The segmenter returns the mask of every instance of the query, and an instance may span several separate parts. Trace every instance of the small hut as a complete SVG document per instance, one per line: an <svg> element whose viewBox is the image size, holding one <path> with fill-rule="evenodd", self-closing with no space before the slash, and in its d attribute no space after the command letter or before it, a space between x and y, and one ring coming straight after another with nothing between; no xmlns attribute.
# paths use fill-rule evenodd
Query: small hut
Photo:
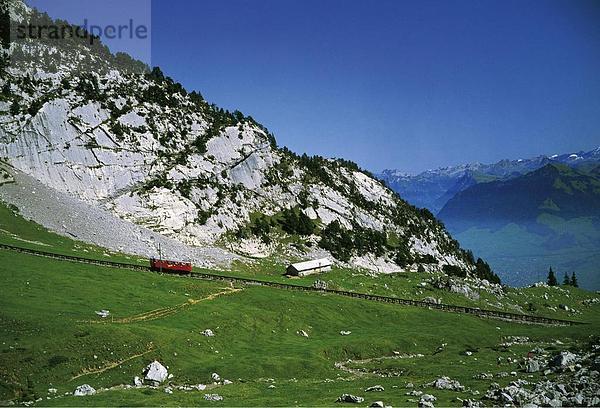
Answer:
<svg viewBox="0 0 600 408"><path fill-rule="evenodd" d="M323 258L321 259L311 260L292 264L287 267L286 272L287 275L300 276L305 276L316 273L323 272L331 270L332 263L329 259Z"/></svg>

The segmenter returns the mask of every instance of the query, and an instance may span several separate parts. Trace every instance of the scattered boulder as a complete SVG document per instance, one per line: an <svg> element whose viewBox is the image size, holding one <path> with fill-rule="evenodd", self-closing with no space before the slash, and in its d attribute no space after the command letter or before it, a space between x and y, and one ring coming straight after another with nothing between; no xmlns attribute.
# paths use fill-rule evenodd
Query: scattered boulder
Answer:
<svg viewBox="0 0 600 408"><path fill-rule="evenodd" d="M376 385L369 387L365 389L365 392L381 392L385 390L383 386L379 385Z"/></svg>
<svg viewBox="0 0 600 408"><path fill-rule="evenodd" d="M168 377L168 372L166 368L159 361L155 360L146 367L143 372L145 380L153 381L156 383L161 383L165 381Z"/></svg>
<svg viewBox="0 0 600 408"><path fill-rule="evenodd" d="M429 394L423 394L421 396L418 404L419 408L434 408L434 402L438 399L434 396Z"/></svg>
<svg viewBox="0 0 600 408"><path fill-rule="evenodd" d="M204 399L208 401L222 401L223 399L223 397L218 394L204 394Z"/></svg>
<svg viewBox="0 0 600 408"><path fill-rule="evenodd" d="M313 282L313 288L320 290L327 290L328 287L327 282L321 280L317 280Z"/></svg>
<svg viewBox="0 0 600 408"><path fill-rule="evenodd" d="M384 401L374 401L370 406L370 407L375 408L384 408L385 406L383 402Z"/></svg>
<svg viewBox="0 0 600 408"><path fill-rule="evenodd" d="M57 393L57 389L55 388L49 388L48 391L49 394L55 394Z"/></svg>
<svg viewBox="0 0 600 408"><path fill-rule="evenodd" d="M407 396L419 396L423 395L423 392L418 390L413 390L411 391L406 393Z"/></svg>
<svg viewBox="0 0 600 408"><path fill-rule="evenodd" d="M516 344L525 344L530 342L530 338L526 336L505 336L504 338L503 336L503 341L500 345L504 347L509 347Z"/></svg>
<svg viewBox="0 0 600 408"><path fill-rule="evenodd" d="M74 396L85 396L92 395L96 394L96 390L88 384L84 384L79 386L78 386L73 393Z"/></svg>
<svg viewBox="0 0 600 408"><path fill-rule="evenodd" d="M600 303L600 298L589 298L591 299L586 299L582 301L582 304L587 306L592 305L598 303Z"/></svg>
<svg viewBox="0 0 600 408"><path fill-rule="evenodd" d="M223 385L229 385L233 383L232 381L226 379L224 380L223 381Z"/></svg>
<svg viewBox="0 0 600 408"><path fill-rule="evenodd" d="M575 364L578 360L578 356L570 352L566 351L567 352L562 352L556 356L550 361L549 366L554 368L561 369Z"/></svg>
<svg viewBox="0 0 600 408"><path fill-rule="evenodd" d="M211 379L215 382L219 382L221 379L220 375L216 373L212 373L211 375Z"/></svg>
<svg viewBox="0 0 600 408"><path fill-rule="evenodd" d="M437 389L457 391L464 391L464 386L461 385L457 380L453 380L448 377L444 376L439 378L433 382L427 385L435 387Z"/></svg>
<svg viewBox="0 0 600 408"><path fill-rule="evenodd" d="M109 316L110 315L110 311L105 309L103 309L99 311L95 311L96 314L102 318L105 318Z"/></svg>
<svg viewBox="0 0 600 408"><path fill-rule="evenodd" d="M351 333L351 331L347 331L344 330L340 331L340 335L344 336L352 334Z"/></svg>
<svg viewBox="0 0 600 408"><path fill-rule="evenodd" d="M440 300L430 296L423 298L423 302L435 304L440 304L441 302Z"/></svg>
<svg viewBox="0 0 600 408"><path fill-rule="evenodd" d="M434 353L433 352L434 355L439 353L445 350L445 348L447 345L447 343L443 343L439 346L438 346Z"/></svg>
<svg viewBox="0 0 600 408"><path fill-rule="evenodd" d="M214 332L210 329L205 329L205 330L201 332L201 334L207 337L212 337L214 336Z"/></svg>
<svg viewBox="0 0 600 408"><path fill-rule="evenodd" d="M304 337L308 338L309 336L307 332L303 330L300 330L296 333L299 335L303 337Z"/></svg>
<svg viewBox="0 0 600 408"><path fill-rule="evenodd" d="M474 379L487 380L494 378L492 373L487 373L483 372L473 376Z"/></svg>
<svg viewBox="0 0 600 408"><path fill-rule="evenodd" d="M143 386L143 379L137 376L135 376L133 380L133 382L136 387L140 387Z"/></svg>
<svg viewBox="0 0 600 408"><path fill-rule="evenodd" d="M169 394L173 394L173 389L170 387L166 387L164 390L165 393Z"/></svg>
<svg viewBox="0 0 600 408"><path fill-rule="evenodd" d="M336 401L336 402L355 403L362 403L364 400L364 398L357 396L356 396L349 394L342 394Z"/></svg>
<svg viewBox="0 0 600 408"><path fill-rule="evenodd" d="M449 287L449 291L455 293L460 294L472 300L479 300L480 296L478 292L473 289L469 286L465 284L461 284L453 282L452 282Z"/></svg>
<svg viewBox="0 0 600 408"><path fill-rule="evenodd" d="M534 359L531 359L527 361L526 366L526 371L527 373L531 373L538 372L540 369L540 364L538 360Z"/></svg>

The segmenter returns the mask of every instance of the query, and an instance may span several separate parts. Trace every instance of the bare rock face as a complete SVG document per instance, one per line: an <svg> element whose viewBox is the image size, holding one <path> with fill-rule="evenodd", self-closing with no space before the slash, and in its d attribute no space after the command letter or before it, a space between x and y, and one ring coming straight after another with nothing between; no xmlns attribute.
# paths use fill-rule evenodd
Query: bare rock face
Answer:
<svg viewBox="0 0 600 408"><path fill-rule="evenodd" d="M157 383L161 383L165 381L169 376L167 368L165 367L159 362L155 360L146 367L143 372L145 380L153 381Z"/></svg>
<svg viewBox="0 0 600 408"><path fill-rule="evenodd" d="M93 49L46 49L46 44L21 42L8 51L20 55L19 62L11 62L0 80L0 87L10 83L10 96L17 104L0 103L0 159L51 189L107 211L113 215L189 246L221 246L237 252L241 247L265 256L279 250L278 245L247 245L243 243L278 239L278 235L252 225L251 214L263 214L268 217L290 210L323 226L338 225L348 234L394 234L405 247L394 249L382 245L383 252L353 248L346 254L336 254L338 261L383 273L417 269L418 260L425 256L436 261L429 264L432 270L441 270L442 265L453 265L472 273L474 265L434 217L407 204L381 182L347 161L301 156L277 146L273 135L253 119L238 112L230 113L214 107L197 94L190 94L162 75L145 73L132 61L128 66L109 55L96 53ZM313 230L302 236L321 251L335 252L335 245L325 246L322 231ZM19 19L25 21L29 18L27 8L18 8ZM298 256L306 255L311 251L305 248ZM91 60L93 67L79 65Z"/></svg>

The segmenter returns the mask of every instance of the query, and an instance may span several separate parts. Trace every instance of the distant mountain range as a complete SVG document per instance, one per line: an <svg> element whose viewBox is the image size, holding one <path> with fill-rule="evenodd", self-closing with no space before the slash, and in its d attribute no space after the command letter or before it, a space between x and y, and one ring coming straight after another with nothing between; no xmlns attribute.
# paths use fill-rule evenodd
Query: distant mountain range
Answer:
<svg viewBox="0 0 600 408"><path fill-rule="evenodd" d="M523 160L504 160L494 164L470 164L428 171L415 176L403 175L395 171L386 171L380 176L403 197L416 206L424 206L435 212L463 247L471 249L476 255L485 258L506 283L521 285L544 279L550 265L560 274L576 272L583 286L593 289L600 289L600 187L600 148L593 151L551 156L544 156Z"/></svg>
<svg viewBox="0 0 600 408"><path fill-rule="evenodd" d="M451 229L458 231L473 227L500 228L509 223L516 223L524 225L535 223L542 214L549 214L567 220L582 217L600 217L600 164L587 172L575 169L563 164L550 163L539 169L511 179L477 184L459 192L447 202L438 215Z"/></svg>
<svg viewBox="0 0 600 408"><path fill-rule="evenodd" d="M376 176L406 200L416 206L426 208L434 213L438 213L450 199L460 192L476 184L499 180L507 180L531 172L551 163L557 163L564 164L570 167L586 171L600 164L600 147L591 151L548 156L543 155L528 159L504 160L491 164L473 163L447 167L426 171L416 175L407 174L397 170L385 170Z"/></svg>

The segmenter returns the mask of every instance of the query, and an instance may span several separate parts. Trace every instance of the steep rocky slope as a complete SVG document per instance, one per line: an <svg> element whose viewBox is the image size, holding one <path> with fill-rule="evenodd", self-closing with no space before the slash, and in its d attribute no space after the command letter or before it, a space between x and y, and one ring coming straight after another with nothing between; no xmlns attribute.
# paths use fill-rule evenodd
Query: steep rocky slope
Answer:
<svg viewBox="0 0 600 408"><path fill-rule="evenodd" d="M140 63L122 54L114 56L99 41L92 45L75 38L65 40L27 40L12 44L2 57L0 115L0 159L54 189L110 211L122 218L192 246L225 246L237 252L257 256L283 252L293 257L303 257L309 251L327 251L342 262L382 271L415 269L422 263L426 269L439 269L448 263L469 271L474 269L472 260L447 233L444 228L428 211L417 210L351 162L296 155L285 148L278 148L272 134L253 119L237 111L230 113L206 102L198 92L191 93L156 69L149 71ZM13 19L43 24L49 18L12 0L8 3Z"/></svg>

